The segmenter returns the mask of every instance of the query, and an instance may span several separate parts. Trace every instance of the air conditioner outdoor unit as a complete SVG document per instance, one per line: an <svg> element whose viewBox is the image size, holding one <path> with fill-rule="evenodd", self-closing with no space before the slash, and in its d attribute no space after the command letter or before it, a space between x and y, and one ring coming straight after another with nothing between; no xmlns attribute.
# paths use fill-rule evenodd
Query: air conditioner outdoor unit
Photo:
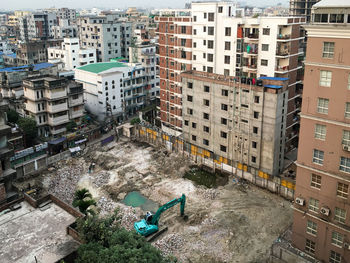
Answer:
<svg viewBox="0 0 350 263"><path fill-rule="evenodd" d="M344 248L350 250L350 244L348 243L344 243Z"/></svg>
<svg viewBox="0 0 350 263"><path fill-rule="evenodd" d="M322 207L320 210L321 214L328 216L330 212L330 209L326 208L327 207Z"/></svg>
<svg viewBox="0 0 350 263"><path fill-rule="evenodd" d="M295 204L296 203L299 205L303 206L305 204L305 200L302 198L297 197L295 200Z"/></svg>
<svg viewBox="0 0 350 263"><path fill-rule="evenodd" d="M343 149L343 150L348 151L350 151L350 146L342 144L344 145L342 145Z"/></svg>

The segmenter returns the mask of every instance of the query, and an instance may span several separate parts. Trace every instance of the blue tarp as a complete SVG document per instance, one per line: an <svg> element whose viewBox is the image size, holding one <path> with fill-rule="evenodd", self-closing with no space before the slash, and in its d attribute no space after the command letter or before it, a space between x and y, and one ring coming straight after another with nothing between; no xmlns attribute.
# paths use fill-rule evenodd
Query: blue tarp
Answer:
<svg viewBox="0 0 350 263"><path fill-rule="evenodd" d="M261 77L258 79L265 80L277 80L282 81L290 79L288 78L274 77Z"/></svg>
<svg viewBox="0 0 350 263"><path fill-rule="evenodd" d="M265 85L264 87L276 89L279 89L283 87L284 86L272 85Z"/></svg>
<svg viewBox="0 0 350 263"><path fill-rule="evenodd" d="M47 143L55 145L60 143L66 140L66 137L62 137L60 138L59 138L55 140L53 140Z"/></svg>

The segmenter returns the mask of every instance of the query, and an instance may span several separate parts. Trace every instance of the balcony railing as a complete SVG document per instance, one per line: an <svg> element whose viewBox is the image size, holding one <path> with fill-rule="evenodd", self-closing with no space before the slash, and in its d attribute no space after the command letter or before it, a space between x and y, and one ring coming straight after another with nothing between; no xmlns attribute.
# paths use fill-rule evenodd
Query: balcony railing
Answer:
<svg viewBox="0 0 350 263"><path fill-rule="evenodd" d="M54 117L49 117L48 120L48 124L52 126L54 126L65 123L69 121L68 116L69 115L62 115L64 116Z"/></svg>
<svg viewBox="0 0 350 263"><path fill-rule="evenodd" d="M64 111L68 110L68 107L66 101L65 103L54 105L48 105L47 107L47 111L52 113L57 112Z"/></svg>
<svg viewBox="0 0 350 263"><path fill-rule="evenodd" d="M288 72L289 70L289 66L288 65L286 66L276 66L275 71L282 72Z"/></svg>
<svg viewBox="0 0 350 263"><path fill-rule="evenodd" d="M289 40L291 37L291 35L289 34L277 34L277 39L280 40Z"/></svg>

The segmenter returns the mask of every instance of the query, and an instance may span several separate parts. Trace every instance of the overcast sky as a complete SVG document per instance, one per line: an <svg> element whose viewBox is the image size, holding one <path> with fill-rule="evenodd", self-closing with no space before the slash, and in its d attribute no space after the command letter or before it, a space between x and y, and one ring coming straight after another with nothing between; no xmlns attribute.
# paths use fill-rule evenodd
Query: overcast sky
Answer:
<svg viewBox="0 0 350 263"><path fill-rule="evenodd" d="M185 3L191 2L187 0L0 0L0 9L5 10L35 9L41 8L56 7L84 8L100 7L103 8L118 8L122 9L133 6L138 7L142 7L165 8L169 7L174 8L180 8L184 7ZM288 6L289 0L242 0L240 1L255 6L260 6L277 5L277 3L281 3L285 6Z"/></svg>

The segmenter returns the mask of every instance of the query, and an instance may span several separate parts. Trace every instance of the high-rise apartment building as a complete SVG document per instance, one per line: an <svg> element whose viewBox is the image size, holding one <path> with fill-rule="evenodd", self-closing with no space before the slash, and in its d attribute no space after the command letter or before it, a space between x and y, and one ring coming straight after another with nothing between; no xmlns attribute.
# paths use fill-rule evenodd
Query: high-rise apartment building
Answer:
<svg viewBox="0 0 350 263"><path fill-rule="evenodd" d="M120 21L118 14L105 14L107 15L95 16L88 16L80 17L77 21L79 29L79 38L81 47L86 48L97 48L97 62L109 62L111 58L122 57L129 58L129 52L128 48L131 44L132 32L131 22Z"/></svg>
<svg viewBox="0 0 350 263"><path fill-rule="evenodd" d="M174 13L172 17L167 13L156 18L159 23L159 39L161 102L160 110L163 127L168 126L181 132L182 127L181 114L181 84L173 83L179 72L192 68L194 70L231 76L242 76L252 80L261 77L273 77L288 78L288 101L286 126L282 127L286 132L285 150L289 151L297 146L298 141L299 119L298 114L300 110L302 86L300 75L302 68L300 57L304 54L300 48L300 42L304 39L300 35L300 26L305 23L305 18L291 17L273 17L245 18L235 17L237 7L231 2L194 2L186 18L182 12ZM184 30L172 36L174 28L186 27L191 31L190 35ZM177 71L173 70L172 65L177 65ZM170 86L167 91L167 82ZM182 20L187 19L185 24Z"/></svg>
<svg viewBox="0 0 350 263"><path fill-rule="evenodd" d="M313 5L320 1L321 0L290 0L290 15L295 16L303 16L305 17L307 22L310 22L311 16L311 9Z"/></svg>
<svg viewBox="0 0 350 263"><path fill-rule="evenodd" d="M323 262L338 263L348 263L350 258L350 155L350 57L347 52L350 42L350 3L346 0L324 0L314 5L312 9L312 23L304 27L308 34L303 99L301 114L301 125L297 167L296 187L294 208L293 239L294 246Z"/></svg>

